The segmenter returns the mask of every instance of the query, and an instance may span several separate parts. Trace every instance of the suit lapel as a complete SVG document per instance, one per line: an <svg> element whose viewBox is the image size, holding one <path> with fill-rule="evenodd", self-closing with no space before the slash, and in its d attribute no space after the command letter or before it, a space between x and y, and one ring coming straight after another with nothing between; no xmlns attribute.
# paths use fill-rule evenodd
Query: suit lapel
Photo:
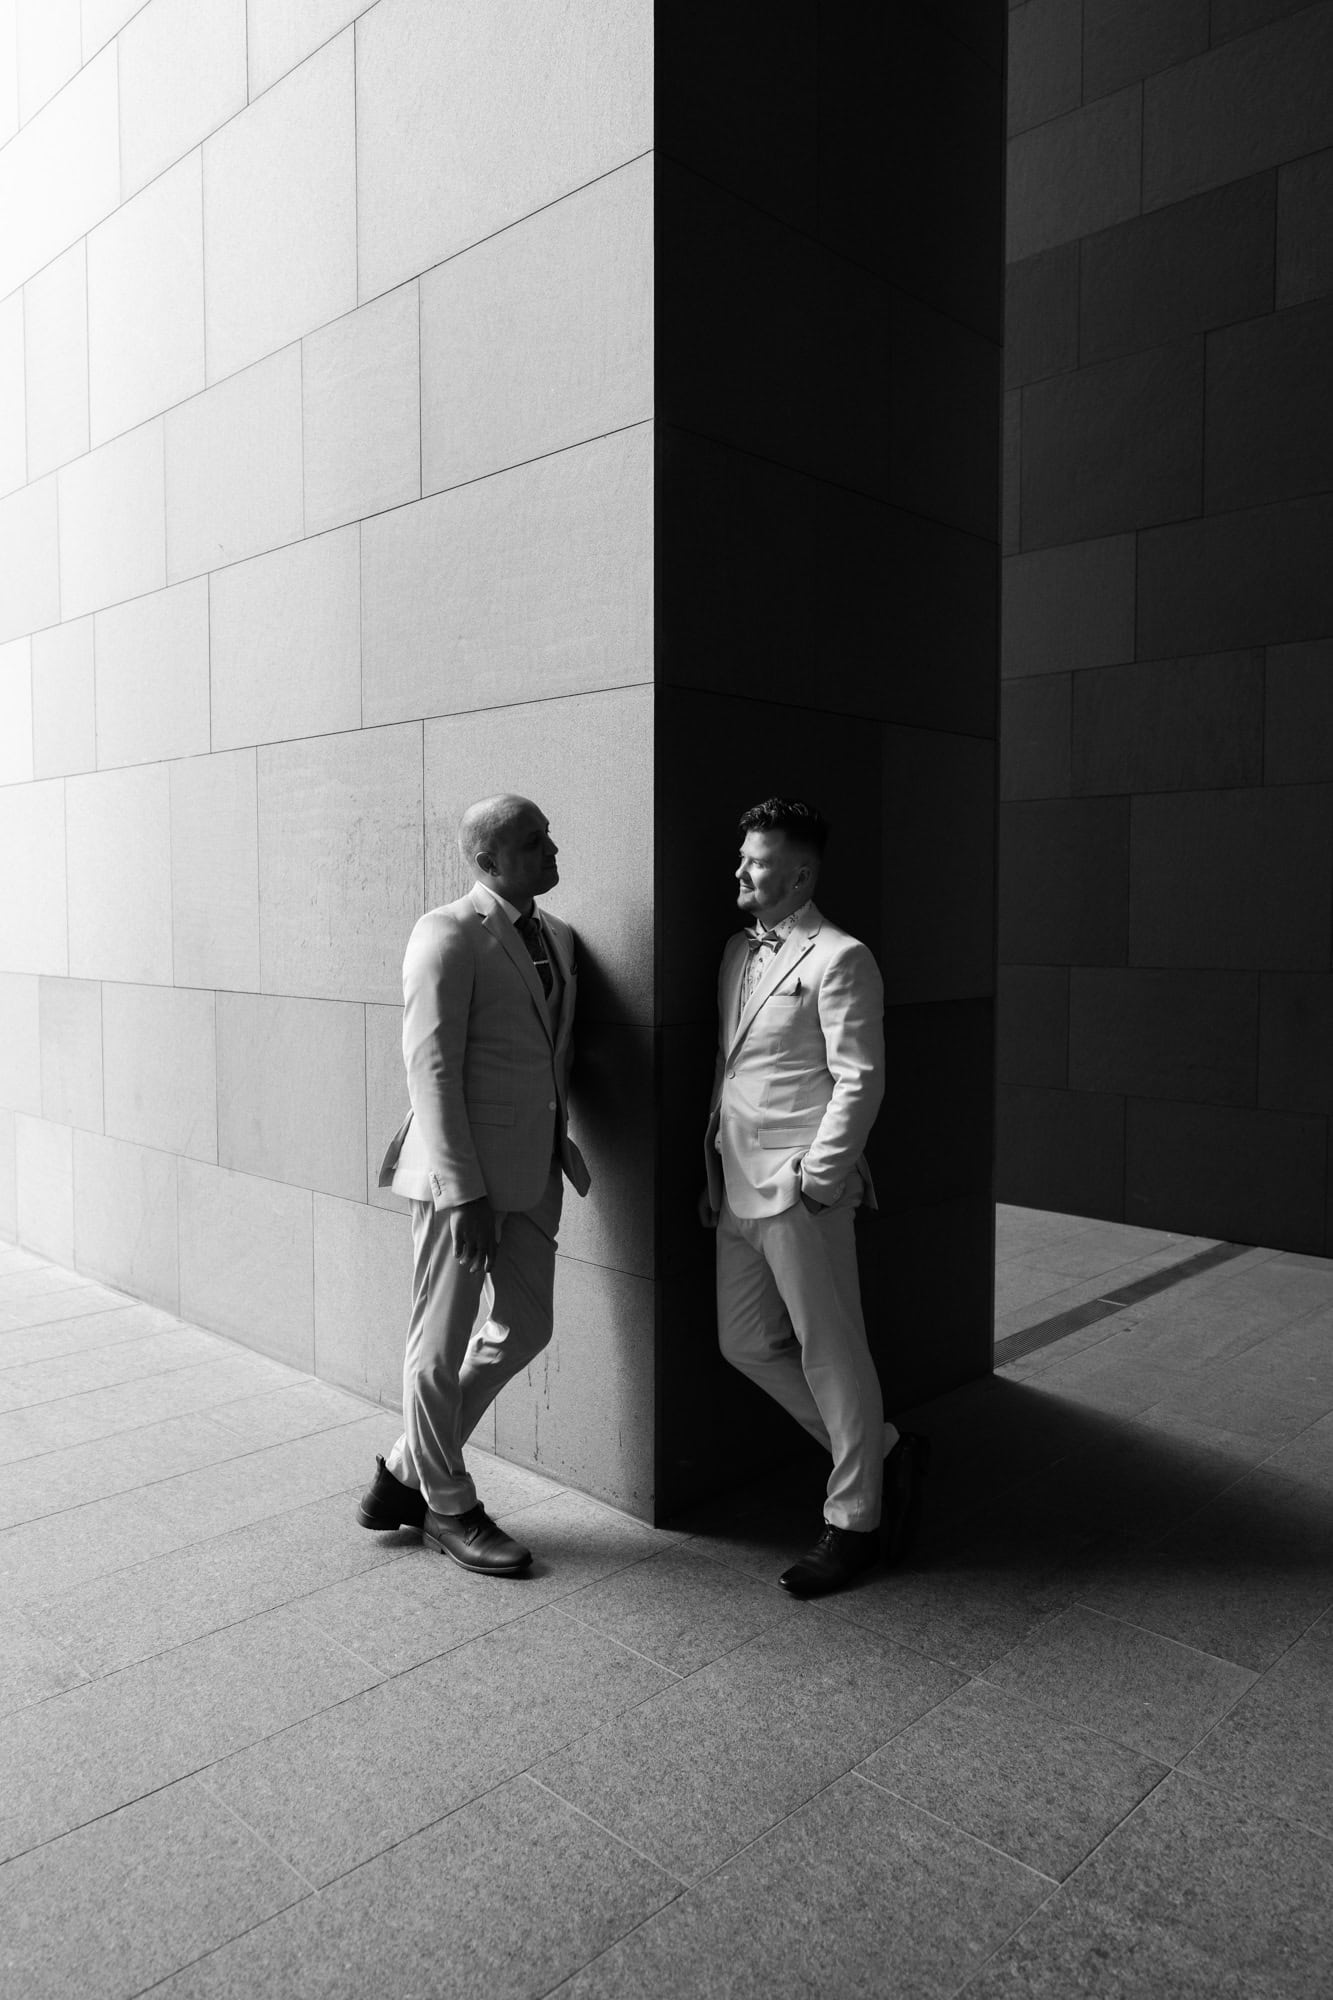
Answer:
<svg viewBox="0 0 1333 2000"><path fill-rule="evenodd" d="M813 906L802 926L792 932L771 959L750 998L732 1034L728 1054L732 1054L748 1032L764 1002L810 951L821 927L822 919Z"/></svg>
<svg viewBox="0 0 1333 2000"><path fill-rule="evenodd" d="M496 939L504 950L528 989L548 1039L553 1039L545 993L535 966L513 924L502 909L478 888L473 888L471 899L479 917L490 935Z"/></svg>

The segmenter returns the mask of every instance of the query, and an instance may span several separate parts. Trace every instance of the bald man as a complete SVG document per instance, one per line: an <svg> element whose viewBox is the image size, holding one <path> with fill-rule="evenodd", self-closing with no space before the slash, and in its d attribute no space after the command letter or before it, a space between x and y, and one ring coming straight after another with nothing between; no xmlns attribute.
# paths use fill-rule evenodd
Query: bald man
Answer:
<svg viewBox="0 0 1333 2000"><path fill-rule="evenodd" d="M459 847L475 881L468 896L423 915L412 931L405 958L403 1046L411 1111L385 1154L378 1182L412 1199L413 1292L404 1363L404 1431L360 1502L358 1521L374 1531L419 1525L425 1543L473 1571L510 1577L527 1569L532 1555L488 1517L464 1464L463 1446L502 1387L546 1346L552 1334L554 1261L565 1176L582 1196L590 1178L566 1125L576 978L574 935L567 924L537 911L536 900L560 881L547 817L529 799L505 793L470 806L460 822Z"/></svg>

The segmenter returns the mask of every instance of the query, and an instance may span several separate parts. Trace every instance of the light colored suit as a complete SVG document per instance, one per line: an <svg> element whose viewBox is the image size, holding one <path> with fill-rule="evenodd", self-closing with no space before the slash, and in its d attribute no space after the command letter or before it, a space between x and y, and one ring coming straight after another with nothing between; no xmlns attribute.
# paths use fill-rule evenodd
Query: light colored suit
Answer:
<svg viewBox="0 0 1333 2000"><path fill-rule="evenodd" d="M465 898L425 914L414 927L405 955L403 1048L411 1110L385 1152L378 1181L413 1200L414 1282L404 1366L404 1432L386 1462L397 1478L423 1492L432 1511L458 1514L475 1504L476 1492L463 1464L463 1444L499 1390L545 1346L551 1337L555 1250L564 1175L582 1196L590 1185L586 1165L568 1133L568 1096L577 974L574 934L560 919L541 913L554 977L549 999L527 949L502 904L478 883ZM485 1195L501 1220L499 1245L490 1276L466 1270L452 1253L452 1210Z"/></svg>
<svg viewBox="0 0 1333 2000"><path fill-rule="evenodd" d="M726 1358L774 1397L829 1451L833 1461L824 1514L836 1526L866 1531L878 1524L886 1437L880 1388L861 1313L854 1234L856 1208L876 1205L864 1149L884 1093L883 988L869 948L832 924L810 903L776 952L763 951L764 972L743 1008L739 1000L750 951L744 931L731 938L724 952L718 983L719 1047L704 1150L710 1201L718 1215L717 1290L720 1346ZM805 1208L801 1194L823 1205L816 1215Z"/></svg>
<svg viewBox="0 0 1333 2000"><path fill-rule="evenodd" d="M711 1205L721 1208L723 1183L734 1213L752 1218L792 1207L803 1191L824 1204L836 1202L852 1175L859 1171L867 1205L876 1205L864 1149L884 1091L883 996L879 972L868 948L823 917L812 902L776 953L763 952L764 971L742 1013L738 1001L750 953L745 932L736 933L724 950L719 980L719 1044L705 1148Z"/></svg>

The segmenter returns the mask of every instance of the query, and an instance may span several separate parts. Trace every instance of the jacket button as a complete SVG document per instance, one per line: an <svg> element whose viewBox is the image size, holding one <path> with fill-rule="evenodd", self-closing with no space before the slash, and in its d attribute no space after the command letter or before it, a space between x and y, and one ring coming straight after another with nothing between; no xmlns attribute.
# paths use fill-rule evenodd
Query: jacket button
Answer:
<svg viewBox="0 0 1333 2000"><path fill-rule="evenodd" d="M548 1103L548 1109L554 1112L557 1108L557 1104L555 1100L553 1100Z"/></svg>
<svg viewBox="0 0 1333 2000"><path fill-rule="evenodd" d="M729 1079L734 1079L736 1075L736 1071L733 1069L727 1073Z"/></svg>

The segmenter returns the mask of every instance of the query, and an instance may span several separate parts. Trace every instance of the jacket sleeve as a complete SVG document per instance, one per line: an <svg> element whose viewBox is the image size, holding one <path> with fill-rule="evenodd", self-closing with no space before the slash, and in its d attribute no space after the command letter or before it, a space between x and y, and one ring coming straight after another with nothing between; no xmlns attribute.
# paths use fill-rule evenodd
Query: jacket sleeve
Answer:
<svg viewBox="0 0 1333 2000"><path fill-rule="evenodd" d="M829 964L819 985L819 1013L833 1089L818 1130L801 1161L801 1190L819 1201L832 1202L863 1153L884 1095L883 985L876 962L867 947L855 942Z"/></svg>
<svg viewBox="0 0 1333 2000"><path fill-rule="evenodd" d="M403 968L404 1006L403 1051L413 1115L428 1154L435 1207L452 1208L487 1193L465 1106L463 1069L474 977L474 956L459 924L445 913L432 912L418 921L409 940Z"/></svg>

